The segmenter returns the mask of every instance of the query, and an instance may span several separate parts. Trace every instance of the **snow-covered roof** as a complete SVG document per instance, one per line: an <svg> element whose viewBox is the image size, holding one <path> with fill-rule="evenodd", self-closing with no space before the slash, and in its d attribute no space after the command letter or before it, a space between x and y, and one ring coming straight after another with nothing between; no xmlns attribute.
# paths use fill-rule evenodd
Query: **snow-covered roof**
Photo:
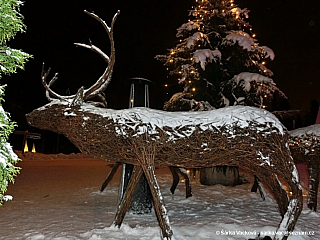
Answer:
<svg viewBox="0 0 320 240"><path fill-rule="evenodd" d="M301 128L296 129L289 132L292 137L304 137L308 135L312 135L318 137L320 137L320 124L315 124L313 125Z"/></svg>

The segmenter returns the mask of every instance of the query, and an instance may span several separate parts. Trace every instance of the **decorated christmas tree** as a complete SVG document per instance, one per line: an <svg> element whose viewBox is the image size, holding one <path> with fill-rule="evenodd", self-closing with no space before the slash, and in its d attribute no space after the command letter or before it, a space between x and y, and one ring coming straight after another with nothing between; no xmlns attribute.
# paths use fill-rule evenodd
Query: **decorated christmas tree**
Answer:
<svg viewBox="0 0 320 240"><path fill-rule="evenodd" d="M12 0L8 0L4 1L0 1L0 77L4 74L8 74L15 73L19 68L22 69L30 55L19 50L13 49L8 46L7 42L13 38L19 32L24 32L25 26L23 23L23 17L19 12L19 8L22 4L22 1ZM4 196L9 182L14 182L14 178L19 171L19 168L14 165L18 162L18 158L7 141L10 134L14 130L15 123L10 120L10 116L2 107L1 102L3 101L4 91L4 86L0 86L0 206L4 200L8 200L12 197Z"/></svg>
<svg viewBox="0 0 320 240"><path fill-rule="evenodd" d="M275 102L287 98L276 86L272 78L273 72L266 67L267 63L275 58L273 50L266 46L260 46L253 31L252 27L247 20L249 16L249 10L240 8L231 0L195 0L196 4L189 12L189 20L177 29L178 44L165 55L159 55L155 58L162 61L169 73L168 79L175 78L171 81L177 81L182 87L182 91L174 94L164 105L164 110L175 111L203 111L235 105L245 105L274 110ZM203 168L200 172L200 182L209 185L215 184L234 185L241 183L237 167L219 166L212 168Z"/></svg>
<svg viewBox="0 0 320 240"><path fill-rule="evenodd" d="M165 103L164 109L173 111L178 110L206 110L235 105L247 105L273 110L273 100L276 93L277 99L286 97L276 86L272 78L273 72L266 67L268 62L274 59L275 55L271 48L264 46L260 46L250 24L246 21L249 16L249 10L240 8L231 0L196 0L196 5L189 12L189 21L181 25L177 30L178 44L165 55L155 56L158 60L162 61L169 72L169 76L177 80L182 87L183 91L173 95L169 101Z"/></svg>

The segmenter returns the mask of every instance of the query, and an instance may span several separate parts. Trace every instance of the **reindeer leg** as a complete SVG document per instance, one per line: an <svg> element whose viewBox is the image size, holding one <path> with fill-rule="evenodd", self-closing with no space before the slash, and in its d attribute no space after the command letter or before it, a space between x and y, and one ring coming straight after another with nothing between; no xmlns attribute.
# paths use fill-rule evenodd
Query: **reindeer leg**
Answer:
<svg viewBox="0 0 320 240"><path fill-rule="evenodd" d="M154 208L156 213L160 228L161 228L163 238L167 239L171 239L173 233L172 232L171 227L169 223L169 219L167 213L160 190L155 174L154 170L154 166L150 166L144 165L146 166L142 166L145 175L149 185L153 199L154 204Z"/></svg>
<svg viewBox="0 0 320 240"><path fill-rule="evenodd" d="M112 225L120 227L124 218L125 215L130 206L134 192L136 188L143 173L142 167L138 166L134 166L134 168L128 184L126 190L122 199L118 206L117 212L114 220Z"/></svg>
<svg viewBox="0 0 320 240"><path fill-rule="evenodd" d="M189 174L187 172L184 168L178 168L178 169L180 173L184 178L185 180L186 194L186 198L190 197L192 196L192 192L191 187Z"/></svg>
<svg viewBox="0 0 320 240"><path fill-rule="evenodd" d="M309 183L309 191L307 203L309 208L312 210L316 211L317 207L317 198L319 182L319 173L320 169L315 166L312 163L308 162Z"/></svg>
<svg viewBox="0 0 320 240"><path fill-rule="evenodd" d="M260 195L263 200L265 200L265 194L262 188L261 183L259 179L255 174L254 176L254 181L253 185L251 189L251 192L257 192L258 188L259 189Z"/></svg>
<svg viewBox="0 0 320 240"><path fill-rule="evenodd" d="M173 178L172 186L171 186L170 190L173 195L174 193L174 192L179 182L179 176L177 172L177 167L170 166L169 168L172 174Z"/></svg>
<svg viewBox="0 0 320 240"><path fill-rule="evenodd" d="M267 170L264 171L265 175L259 175L258 178L259 179L265 184L272 193L278 205L279 211L282 217L285 213L287 211L287 207L289 202L289 198L288 194L281 183L277 177L277 175Z"/></svg>
<svg viewBox="0 0 320 240"><path fill-rule="evenodd" d="M298 177L298 173L294 164L292 162L292 164L289 169L290 174L282 176L289 186L290 190L292 193L291 197L289 201L287 209L280 223L276 232L282 233L280 234L276 234L275 239L274 237L275 240L282 239L280 240L285 240L290 236L288 235L280 235L285 232L290 232L294 230L295 225L302 210L303 204L302 190Z"/></svg>
<svg viewBox="0 0 320 240"><path fill-rule="evenodd" d="M254 177L254 181L253 185L251 189L251 192L257 192L258 186L257 176L255 174Z"/></svg>
<svg viewBox="0 0 320 240"><path fill-rule="evenodd" d="M100 190L102 192L111 180L116 172L118 168L120 165L120 163L118 162L114 164L111 171L108 175L104 182L103 183Z"/></svg>

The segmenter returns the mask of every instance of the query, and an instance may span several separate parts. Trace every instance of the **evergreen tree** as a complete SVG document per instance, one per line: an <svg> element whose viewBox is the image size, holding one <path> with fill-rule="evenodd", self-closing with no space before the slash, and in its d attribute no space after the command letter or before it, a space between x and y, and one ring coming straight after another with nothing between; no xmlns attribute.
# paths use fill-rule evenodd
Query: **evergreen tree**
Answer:
<svg viewBox="0 0 320 240"><path fill-rule="evenodd" d="M8 46L7 42L13 38L19 32L24 32L25 26L23 23L23 17L19 12L22 2L17 0L0 0L0 77L4 74L8 74L15 73L18 68L22 69L30 55L19 50L13 49ZM10 120L10 115L3 110L1 103L3 100L5 86L0 86L0 206L4 200L7 200L11 198L4 196L9 182L14 182L14 178L19 171L19 168L15 166L18 160L17 156L13 151L8 141L9 134L14 130L15 123Z"/></svg>
<svg viewBox="0 0 320 240"><path fill-rule="evenodd" d="M181 25L177 30L177 37L180 42L165 55L159 55L155 58L162 61L169 72L169 75L178 77L178 82L184 87L182 92L174 94L164 107L165 110L206 110L235 105L244 105L255 106L271 110L273 97L276 93L277 98L287 98L277 87L270 77L274 74L266 66L267 62L274 59L274 52L268 47L259 45L250 25L246 20L249 16L249 10L240 8L231 0L196 0L196 5L189 12L190 18L188 22Z"/></svg>

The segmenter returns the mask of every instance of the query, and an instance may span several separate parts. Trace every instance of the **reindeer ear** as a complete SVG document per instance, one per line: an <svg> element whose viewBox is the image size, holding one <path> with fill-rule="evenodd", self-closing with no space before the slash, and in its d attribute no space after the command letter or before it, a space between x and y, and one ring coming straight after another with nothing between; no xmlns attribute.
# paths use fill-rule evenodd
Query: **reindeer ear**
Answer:
<svg viewBox="0 0 320 240"><path fill-rule="evenodd" d="M82 86L78 91L73 99L73 100L70 106L72 107L77 106L81 106L83 104L84 98L84 87Z"/></svg>

